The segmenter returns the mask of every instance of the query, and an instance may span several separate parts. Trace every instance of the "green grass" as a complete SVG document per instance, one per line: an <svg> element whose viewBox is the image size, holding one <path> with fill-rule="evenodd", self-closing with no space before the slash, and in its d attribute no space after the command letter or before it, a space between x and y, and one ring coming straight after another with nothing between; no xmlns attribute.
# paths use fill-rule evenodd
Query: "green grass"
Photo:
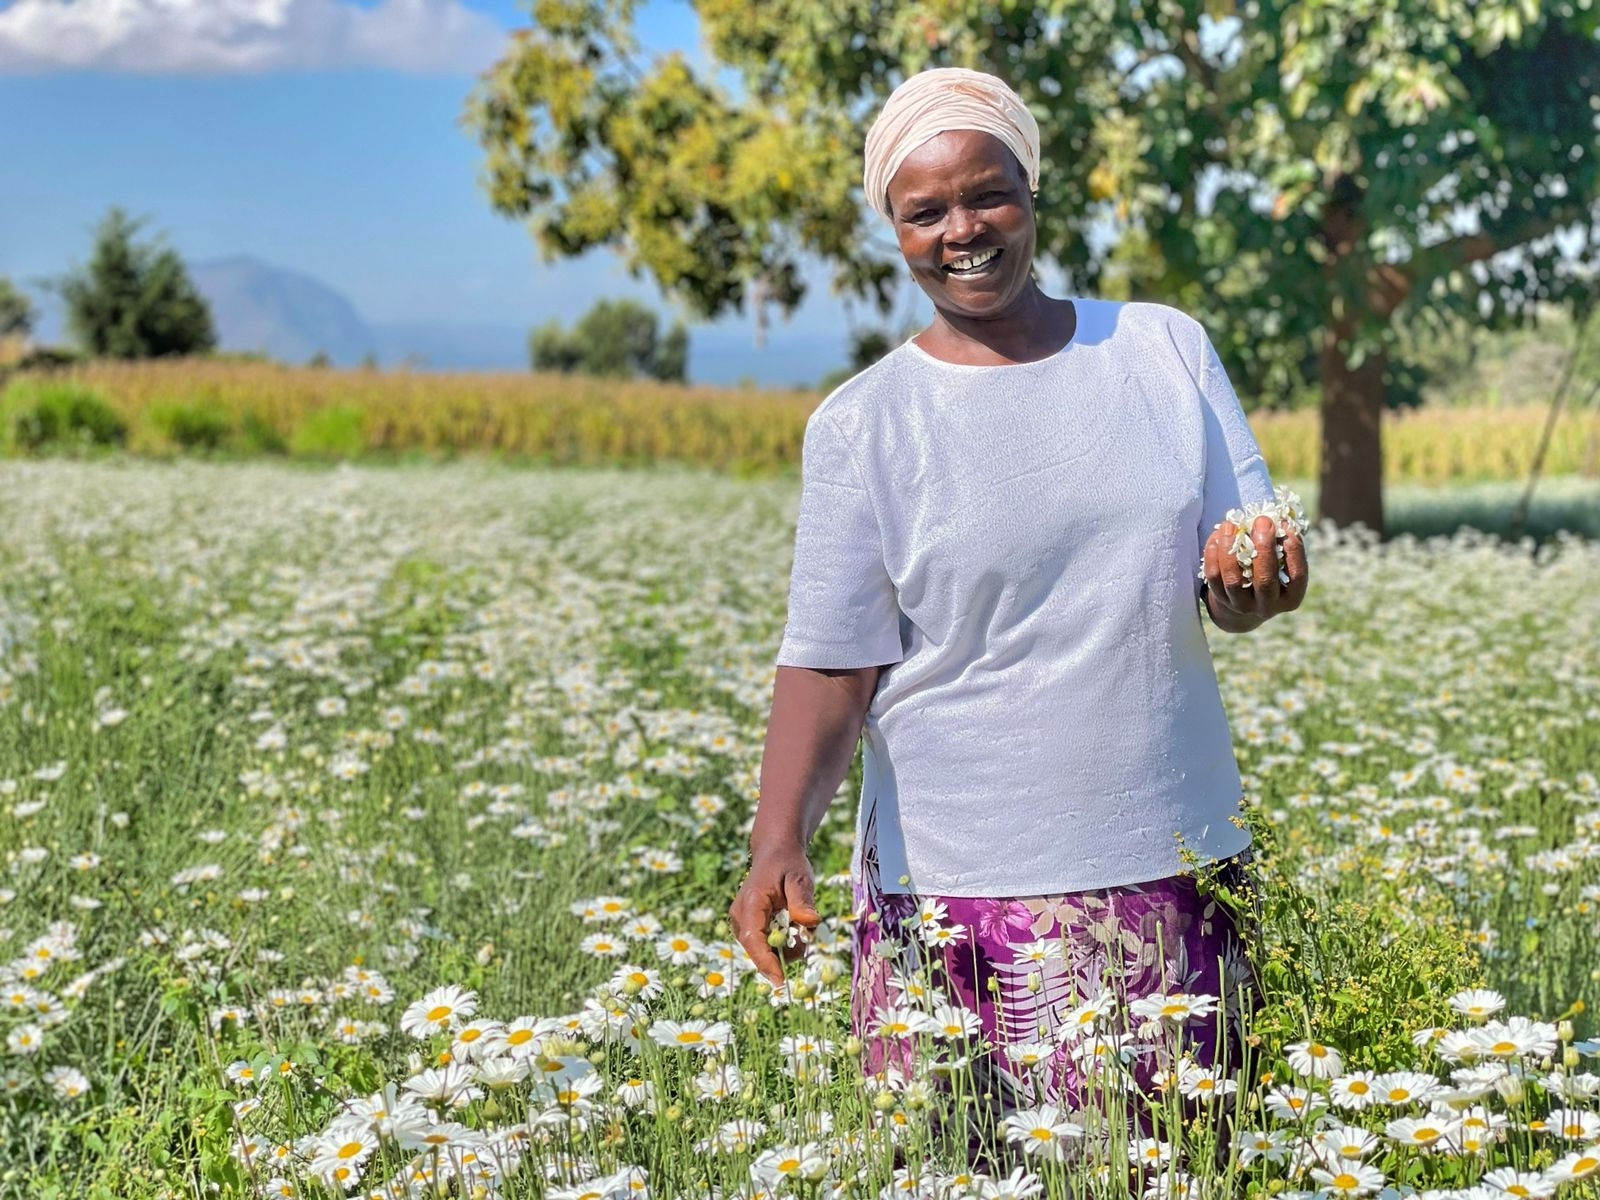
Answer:
<svg viewBox="0 0 1600 1200"><path fill-rule="evenodd" d="M698 471L510 471L489 466L316 468L193 461L0 462L0 974L29 997L0 1011L0 1196L107 1198L346 1194L312 1179L311 1160L356 1136L330 1125L348 1103L478 1050L446 1029L418 1038L401 1029L406 1010L439 987L470 991L475 1016L527 1029L525 1077L479 1082L480 1095L429 1116L447 1148L429 1155L386 1137L359 1167L360 1194L402 1169L448 1175L451 1156L501 1163L505 1178L440 1194L636 1196L640 1170L653 1196L750 1195L877 1195L914 1175L951 1196L979 1195L935 1118L950 1102L921 1072L904 1082L864 1078L847 1027L849 859L859 760L813 845L826 942L795 969L787 1004L719 954L754 799L792 546L795 481L738 481ZM1208 631L1264 864L1256 882L1264 935L1255 950L1266 991L1253 1058L1236 1073L1235 1141L1211 1108L1168 1095L1151 1114L1173 1157L1217 1196L1313 1194L1318 1181L1284 1157L1242 1162L1243 1130L1269 1131L1286 1151L1309 1143L1312 1125L1267 1111L1284 1085L1380 1138L1369 1160L1389 1182L1442 1198L1511 1163L1538 1174L1600 1136L1563 1140L1527 1126L1555 1107L1552 1076L1592 1078L1600 872L1599 544L1552 533L1536 552L1474 534L1443 539L1454 497L1394 492L1392 542L1311 537L1313 584L1304 609L1246 636ZM1326 1108L1329 1081L1296 1075L1286 1047L1309 1039L1337 1047L1347 1070L1415 1069L1450 1082L1450 1046L1425 1031L1474 1029L1446 1000L1479 983L1500 990L1513 1014L1548 1023L1548 1046L1480 1058L1501 1079L1472 1104L1510 1123L1484 1157L1403 1148L1387 1124L1427 1107ZM1115 1129L1102 1151L1076 1138L1067 1162L1017 1158L1047 1196L1116 1195L1094 1172L1129 1158ZM729 1047L708 1059L656 1042L654 1021L726 1021ZM572 908L610 895L660 927L647 937L578 917ZM778 1048L793 1033L828 1042L819 1062L797 1071ZM660 958L656 943L682 932L708 948L681 965ZM657 971L662 991L646 998L616 971L629 963ZM1541 521L1593 493L1555 480ZM1073 1119L1116 1123L1124 1103L1107 1092ZM815 1183L780 1171L790 1149L826 1176ZM1480 489L1468 497L1486 522L1506 498ZM613 959L583 948L594 933L624 941ZM748 1120L749 1150L713 1149ZM706 1065L738 1068L708 1097ZM714 970L738 983L700 995Z"/></svg>

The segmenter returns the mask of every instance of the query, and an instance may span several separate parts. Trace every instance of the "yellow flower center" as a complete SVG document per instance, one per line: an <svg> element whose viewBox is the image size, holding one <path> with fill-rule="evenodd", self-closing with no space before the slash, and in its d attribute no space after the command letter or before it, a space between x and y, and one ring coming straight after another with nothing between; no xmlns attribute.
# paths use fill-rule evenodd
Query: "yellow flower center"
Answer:
<svg viewBox="0 0 1600 1200"><path fill-rule="evenodd" d="M1359 1183L1357 1177L1348 1172L1342 1172L1332 1180L1332 1186L1342 1189L1349 1189L1357 1187Z"/></svg>
<svg viewBox="0 0 1600 1200"><path fill-rule="evenodd" d="M449 1017L453 1010L451 1006L447 1005L437 1005L427 1011L424 1018L431 1022L435 1022L443 1020Z"/></svg>
<svg viewBox="0 0 1600 1200"><path fill-rule="evenodd" d="M704 1040L703 1035L700 1031L694 1030L682 1030L676 1036L676 1040L680 1043L687 1044L698 1043Z"/></svg>

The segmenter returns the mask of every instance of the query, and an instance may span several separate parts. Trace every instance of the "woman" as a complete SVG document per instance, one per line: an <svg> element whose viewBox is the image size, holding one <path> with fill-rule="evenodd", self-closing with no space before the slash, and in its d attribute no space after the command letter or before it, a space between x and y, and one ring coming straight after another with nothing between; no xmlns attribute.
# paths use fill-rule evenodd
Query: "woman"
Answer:
<svg viewBox="0 0 1600 1200"><path fill-rule="evenodd" d="M1176 1084L1223 1056L1240 1035L1240 986L1250 978L1237 927L1198 887L1190 863L1219 863L1236 878L1252 839L1237 817L1241 784L1198 608L1223 632L1246 632L1300 605L1309 579L1300 537L1287 534L1281 584L1271 517L1258 517L1248 535L1257 549L1248 586L1235 556L1227 510L1273 499L1273 484L1215 350L1198 321L1166 305L1045 296L1032 277L1040 136L1032 115L1004 82L979 72L945 68L913 75L891 95L866 139L867 200L892 225L909 271L935 305L930 326L828 395L805 427L801 512L747 875L729 912L737 935L759 970L781 983L782 962L765 938L780 912L804 928L817 924L807 847L864 734L864 775L852 872L856 898L852 1014L869 1070L913 1070L912 1043L953 1035L1001 1049L971 1056L1000 1107L1084 1104L1083 1082L1108 1054L1122 1057L1145 1090ZM1177 1031L1192 1045L1188 1064L1178 1056Z"/></svg>

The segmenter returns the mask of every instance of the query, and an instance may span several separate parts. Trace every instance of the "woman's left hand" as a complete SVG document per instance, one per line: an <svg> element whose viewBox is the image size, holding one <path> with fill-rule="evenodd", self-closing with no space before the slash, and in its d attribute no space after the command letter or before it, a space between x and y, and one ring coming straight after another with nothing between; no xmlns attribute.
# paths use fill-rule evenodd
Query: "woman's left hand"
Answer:
<svg viewBox="0 0 1600 1200"><path fill-rule="evenodd" d="M1216 625L1231 633L1254 629L1274 615L1299 608L1309 581L1303 540L1292 530L1283 538L1284 558L1282 568L1290 580L1286 585L1280 581L1273 520L1263 515L1255 520L1249 533L1255 549L1250 586L1244 586L1245 573L1229 549L1234 542L1237 526L1226 521L1209 536L1203 552L1208 606Z"/></svg>

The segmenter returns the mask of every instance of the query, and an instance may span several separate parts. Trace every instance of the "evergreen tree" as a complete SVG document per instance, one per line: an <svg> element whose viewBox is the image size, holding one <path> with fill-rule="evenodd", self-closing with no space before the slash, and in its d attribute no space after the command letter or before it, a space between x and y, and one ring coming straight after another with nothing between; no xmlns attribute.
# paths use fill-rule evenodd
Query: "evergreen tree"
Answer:
<svg viewBox="0 0 1600 1200"><path fill-rule="evenodd" d="M68 328L83 348L95 356L131 359L202 353L215 348L216 338L209 307L195 288L178 253L155 239L139 243L135 238L143 223L114 206L97 228L90 263L69 273L54 285L66 303Z"/></svg>

